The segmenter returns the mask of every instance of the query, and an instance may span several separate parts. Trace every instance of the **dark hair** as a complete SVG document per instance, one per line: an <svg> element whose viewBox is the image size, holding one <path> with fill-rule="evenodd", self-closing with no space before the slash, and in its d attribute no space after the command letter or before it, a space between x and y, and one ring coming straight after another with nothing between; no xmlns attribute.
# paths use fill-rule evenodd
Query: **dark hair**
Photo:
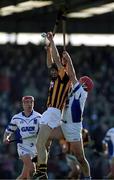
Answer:
<svg viewBox="0 0 114 180"><path fill-rule="evenodd" d="M58 72L58 68L56 64L57 63L52 63L50 69L51 70L52 69L56 69Z"/></svg>

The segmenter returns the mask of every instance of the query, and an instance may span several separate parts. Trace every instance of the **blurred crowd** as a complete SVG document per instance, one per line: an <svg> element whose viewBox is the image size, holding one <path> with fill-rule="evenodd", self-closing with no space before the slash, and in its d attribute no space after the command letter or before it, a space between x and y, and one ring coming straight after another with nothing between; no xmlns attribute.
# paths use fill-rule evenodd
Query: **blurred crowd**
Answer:
<svg viewBox="0 0 114 180"><path fill-rule="evenodd" d="M41 113L46 109L46 104L48 88L49 80L49 73L46 64L46 53L43 45L36 46L30 43L25 46L14 45L8 44L0 46L0 113L0 179L13 179L19 174L21 166L21 162L18 158L16 150L16 144L4 145L2 141L3 137L4 130L6 127L12 116L22 110L21 107L21 99L23 95L31 95L35 97L35 110ZM95 86L93 91L89 94L85 109L84 115L83 126L88 129L90 136L91 140L90 144L86 148L86 155L91 167L92 177L95 179L102 179L106 174L108 170L108 159L104 155L102 149L102 141L106 132L109 128L114 126L114 85L113 87L114 79L113 73L114 61L114 49L111 47L88 47L84 46L76 47L72 47L69 43L67 50L71 56L73 61L74 66L77 74L77 78L83 75L88 75L93 79ZM70 171L70 166L67 167L66 156L59 156L59 152L64 154L61 147L58 143L54 142L54 146L51 147L49 163L49 170L50 178L54 179L65 176L68 171ZM62 47L58 47L60 55L63 49ZM56 168L59 168L57 173Z"/></svg>

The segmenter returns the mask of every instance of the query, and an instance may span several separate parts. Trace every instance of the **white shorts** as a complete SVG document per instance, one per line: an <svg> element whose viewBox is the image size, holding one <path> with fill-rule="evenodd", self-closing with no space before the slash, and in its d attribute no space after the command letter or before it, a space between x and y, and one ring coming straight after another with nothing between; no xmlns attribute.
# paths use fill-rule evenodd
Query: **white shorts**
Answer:
<svg viewBox="0 0 114 180"><path fill-rule="evenodd" d="M61 111L59 109L51 107L49 107L42 115L41 120L41 124L47 124L49 127L54 128L59 126L60 125L61 115Z"/></svg>
<svg viewBox="0 0 114 180"><path fill-rule="evenodd" d="M61 125L62 130L65 138L68 142L71 142L80 141L80 140L82 137L82 132L81 134L82 130L82 122L76 123L64 123L64 121Z"/></svg>
<svg viewBox="0 0 114 180"><path fill-rule="evenodd" d="M37 155L36 142L35 141L31 142L28 142L26 143L25 139L23 143L18 143L17 145L17 149L19 157L22 156L26 155L30 155L31 159Z"/></svg>

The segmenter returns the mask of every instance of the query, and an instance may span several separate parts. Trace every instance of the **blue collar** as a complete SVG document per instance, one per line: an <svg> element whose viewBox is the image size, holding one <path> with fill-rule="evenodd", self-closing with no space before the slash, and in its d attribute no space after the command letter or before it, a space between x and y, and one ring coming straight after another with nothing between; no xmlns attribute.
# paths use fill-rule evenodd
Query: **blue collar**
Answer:
<svg viewBox="0 0 114 180"><path fill-rule="evenodd" d="M23 110L22 115L26 117L30 117L33 113L33 111L31 112L29 116L26 116Z"/></svg>

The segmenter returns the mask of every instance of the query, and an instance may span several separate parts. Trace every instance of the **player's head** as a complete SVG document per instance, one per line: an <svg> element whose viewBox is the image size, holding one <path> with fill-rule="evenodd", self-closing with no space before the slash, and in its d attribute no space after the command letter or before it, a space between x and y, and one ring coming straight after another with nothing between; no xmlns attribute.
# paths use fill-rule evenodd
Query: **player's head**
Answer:
<svg viewBox="0 0 114 180"><path fill-rule="evenodd" d="M50 75L52 80L55 80L57 78L58 74L58 68L56 64L54 63L53 62L50 68Z"/></svg>
<svg viewBox="0 0 114 180"><path fill-rule="evenodd" d="M34 97L32 96L23 96L22 98L22 102L24 111L32 112L31 111L33 110L34 104Z"/></svg>
<svg viewBox="0 0 114 180"><path fill-rule="evenodd" d="M22 98L22 102L24 102L28 100L34 101L34 97L32 96L23 96Z"/></svg>
<svg viewBox="0 0 114 180"><path fill-rule="evenodd" d="M82 85L85 91L86 90L88 92L92 90L94 86L94 84L91 78L87 76L82 76L79 80L79 81Z"/></svg>

